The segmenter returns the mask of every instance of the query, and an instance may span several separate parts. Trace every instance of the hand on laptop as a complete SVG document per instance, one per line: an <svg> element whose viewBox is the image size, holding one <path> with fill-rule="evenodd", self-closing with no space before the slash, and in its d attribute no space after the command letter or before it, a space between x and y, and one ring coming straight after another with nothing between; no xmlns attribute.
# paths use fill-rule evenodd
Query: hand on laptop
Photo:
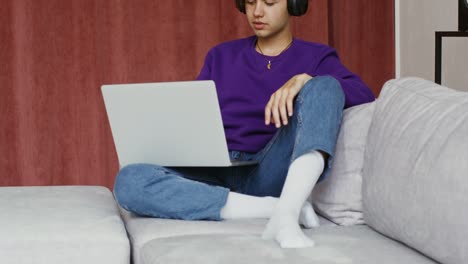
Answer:
<svg viewBox="0 0 468 264"><path fill-rule="evenodd" d="M282 124L287 126L288 122L288 115L290 118L293 114L293 101L295 97L299 92L302 88L306 82L313 78L313 77L305 73L304 74L300 74L293 77L274 93L272 95L270 99L265 108L265 124L270 126L270 122L274 123L277 128L281 127Z"/></svg>

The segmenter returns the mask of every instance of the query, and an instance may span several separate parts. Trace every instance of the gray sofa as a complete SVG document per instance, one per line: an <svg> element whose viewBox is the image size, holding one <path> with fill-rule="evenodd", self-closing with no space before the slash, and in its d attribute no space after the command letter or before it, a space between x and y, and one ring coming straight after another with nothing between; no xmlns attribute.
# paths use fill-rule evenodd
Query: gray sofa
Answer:
<svg viewBox="0 0 468 264"><path fill-rule="evenodd" d="M267 219L254 219L216 222L206 221L184 221L143 217L129 213L116 205L109 190L102 187L67 186L59 187L0 187L0 263L131 263L137 264L170 263L353 263L359 264L376 263L433 263L468 264L468 93L458 92L418 78L404 78L386 83L377 101L345 110L341 129L337 144L334 166L329 177L315 188L310 198L320 216L321 227L303 231L315 241L316 247L301 249L281 249L274 241L263 241L260 237Z"/></svg>

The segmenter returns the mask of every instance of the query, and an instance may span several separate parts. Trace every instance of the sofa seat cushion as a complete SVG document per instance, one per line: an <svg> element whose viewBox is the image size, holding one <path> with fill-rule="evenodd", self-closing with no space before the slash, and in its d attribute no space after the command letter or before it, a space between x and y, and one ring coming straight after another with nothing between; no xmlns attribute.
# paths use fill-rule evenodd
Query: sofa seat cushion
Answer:
<svg viewBox="0 0 468 264"><path fill-rule="evenodd" d="M296 249L282 249L273 241L263 241L259 235L245 234L224 234L186 235L155 239L145 244L142 250L141 264L182 264L186 263L195 264L224 264L237 263L276 264L282 263L307 264L319 263L324 264L348 263L365 264L389 264L402 263L421 264L436 263L426 257L395 241L380 235L365 225L344 227L340 226L322 226L318 228L306 231L307 235L314 239L316 244L314 248Z"/></svg>
<svg viewBox="0 0 468 264"><path fill-rule="evenodd" d="M141 252L146 243L155 239L192 235L251 235L259 238L267 223L267 219L249 219L235 220L213 221L188 221L168 219L163 219L139 216L131 213L121 208L123 217L132 246L132 255L134 264L141 264ZM335 224L319 216L321 226L335 226Z"/></svg>
<svg viewBox="0 0 468 264"><path fill-rule="evenodd" d="M47 264L62 263L73 264L71 263L127 264L130 260L130 248L125 229L116 204L110 191L104 187L60 186L55 187L0 187L0 206L1 210L0 225L0 264L29 264L42 263Z"/></svg>

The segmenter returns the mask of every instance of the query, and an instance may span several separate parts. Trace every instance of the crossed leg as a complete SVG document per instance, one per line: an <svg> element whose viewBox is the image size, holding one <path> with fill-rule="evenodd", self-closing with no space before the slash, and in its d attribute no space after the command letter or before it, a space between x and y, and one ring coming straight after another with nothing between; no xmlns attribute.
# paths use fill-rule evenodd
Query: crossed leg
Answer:
<svg viewBox="0 0 468 264"><path fill-rule="evenodd" d="M266 217L271 217L262 236L265 239L275 239L282 247L289 248L310 247L315 243L305 235L300 228L298 221L306 227L318 226L318 219L312 207L306 200L321 176L325 175L324 170L329 168L341 122L342 112L344 104L344 95L338 81L330 77L317 77L308 82L303 88L295 101L295 114L287 126L280 129L277 134L261 153L260 164L246 180L243 193L250 195L242 198L230 192L225 206L221 211L221 218L240 216L242 214L229 214L235 212L232 208L236 208L253 217L256 212ZM281 197L275 202L265 202L272 198L266 196ZM262 201L257 205L254 200ZM275 204L270 206L265 204Z"/></svg>

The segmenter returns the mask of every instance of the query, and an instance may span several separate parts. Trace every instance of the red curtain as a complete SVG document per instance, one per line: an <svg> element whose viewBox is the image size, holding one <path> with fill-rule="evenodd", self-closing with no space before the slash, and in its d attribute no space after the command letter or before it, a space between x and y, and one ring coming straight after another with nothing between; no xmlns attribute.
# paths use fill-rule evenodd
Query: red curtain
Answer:
<svg viewBox="0 0 468 264"><path fill-rule="evenodd" d="M204 57L209 48L220 42L252 34L244 16L234 8L234 1L199 0L195 1L180 0L166 1L142 0L0 0L0 172L0 186L27 185L100 185L112 187L118 167L117 159L100 91L101 84L185 80L195 79L203 63ZM294 20L293 28L297 37L307 40L328 43L336 47L344 63L361 76L377 95L384 81L393 78L394 59L393 34L393 6L387 9L393 1L351 1L358 6L351 5L350 1L326 0L313 0L307 15Z"/></svg>
<svg viewBox="0 0 468 264"><path fill-rule="evenodd" d="M363 80L370 86L377 97L385 81L395 77L395 44L394 21L394 0L357 0L353 1L333 0L329 0L329 45L336 48L344 65L354 72L358 73Z"/></svg>

